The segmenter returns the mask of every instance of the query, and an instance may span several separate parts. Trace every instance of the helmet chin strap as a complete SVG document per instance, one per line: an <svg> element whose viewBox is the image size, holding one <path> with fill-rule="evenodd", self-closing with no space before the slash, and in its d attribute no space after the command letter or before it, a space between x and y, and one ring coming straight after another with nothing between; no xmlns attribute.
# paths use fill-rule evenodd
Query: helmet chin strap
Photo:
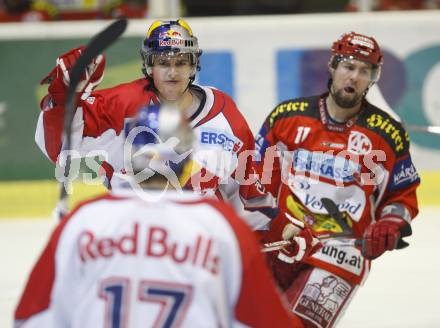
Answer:
<svg viewBox="0 0 440 328"><path fill-rule="evenodd" d="M377 82L374 81L370 82L370 83L366 89L363 94L363 97L367 97L366 96L369 90L369 89Z"/></svg>

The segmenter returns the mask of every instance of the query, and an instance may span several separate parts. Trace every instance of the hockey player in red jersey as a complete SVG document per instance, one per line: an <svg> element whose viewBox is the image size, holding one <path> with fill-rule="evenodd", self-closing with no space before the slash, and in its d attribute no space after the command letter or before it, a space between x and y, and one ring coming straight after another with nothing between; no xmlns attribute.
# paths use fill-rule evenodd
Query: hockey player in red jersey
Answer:
<svg viewBox="0 0 440 328"><path fill-rule="evenodd" d="M211 193L233 205L256 230L265 226L273 216L274 200L269 193L263 193L259 181L252 182L253 165L251 159L255 145L251 130L231 98L223 92L214 88L197 85L193 83L200 65L201 52L197 40L188 24L181 19L174 21L156 21L151 24L141 47L143 78L107 89L93 91L103 78L105 58L101 55L89 65L83 81L77 89L78 106L73 119L73 150L77 151L80 157L85 157L90 153L103 152L106 158L102 165L107 186L114 187L121 181L120 177L125 171L123 160L124 128L142 105L165 103L171 103L179 107L189 119L199 141L196 146L198 152L194 159L193 172L183 180L184 186L206 193ZM72 50L58 58L56 66L42 82L49 84L48 93L41 101L41 112L36 129L36 142L49 159L56 163L63 147L62 140L65 95L69 79L69 71L81 53L82 47Z"/></svg>
<svg viewBox="0 0 440 328"><path fill-rule="evenodd" d="M409 137L402 125L385 112L368 102L365 97L370 87L379 79L383 61L382 51L374 38L352 32L344 35L332 44L332 55L328 65L330 76L328 93L285 101L276 106L266 119L256 139L257 147L262 159L260 165L262 172L261 181L276 198L282 215L273 221L267 241L276 241L288 236L286 213L301 220L321 236L330 235L338 238L323 240L323 246L320 251L292 265L283 263L275 253L271 259L274 273L289 300L291 311L303 318L304 323L311 327L333 327L346 308L358 287L368 275L371 261L384 253L408 245L400 238L411 235L411 222L418 213L416 190L420 180L409 153ZM322 198L329 198L336 204L345 221L339 221L329 215ZM361 239L358 247L346 247L354 239Z"/></svg>
<svg viewBox="0 0 440 328"><path fill-rule="evenodd" d="M154 172L141 182L143 191L152 197L161 194L157 201L144 201L134 190L118 187L113 188L112 193L83 203L62 220L52 234L45 249L34 267L15 312L15 327L94 327L304 327L299 319L287 309L266 266L254 234L229 205L211 198L202 198L190 191L166 189L172 176L181 177L188 163L196 136L178 109L154 106L141 108L139 116L131 124L141 130L132 141L133 149L132 166L136 175L147 170ZM175 136L179 142L174 148L167 147L166 141Z"/></svg>

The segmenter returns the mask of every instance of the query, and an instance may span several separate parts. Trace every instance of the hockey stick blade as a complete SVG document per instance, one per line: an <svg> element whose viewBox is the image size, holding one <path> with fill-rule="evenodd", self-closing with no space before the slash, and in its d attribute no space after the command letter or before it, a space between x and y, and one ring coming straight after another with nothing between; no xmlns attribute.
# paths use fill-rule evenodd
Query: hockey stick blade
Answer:
<svg viewBox="0 0 440 328"><path fill-rule="evenodd" d="M70 76L70 84L67 91L66 102L66 108L68 116L73 116L73 111L75 104L75 94L76 88L80 81L83 73L87 66L91 61L108 47L122 35L127 26L127 18L121 18L110 25L98 34L92 38L86 48L73 67Z"/></svg>
<svg viewBox="0 0 440 328"><path fill-rule="evenodd" d="M321 198L321 202L324 207L330 216L334 218L341 227L345 234L346 233L351 233L352 231L351 227L349 227L348 223L347 223L342 214L339 210L335 202L332 200L328 198Z"/></svg>
<svg viewBox="0 0 440 328"><path fill-rule="evenodd" d="M65 107L64 125L65 145L64 149L71 150L71 136L72 124L76 102L76 89L87 66L90 62L107 48L121 36L127 27L127 18L122 18L115 21L91 39L81 56L77 60L70 73L70 83L67 91ZM64 170L64 176L65 180L61 182L61 188L59 201L55 210L55 213L59 218L66 214L68 208L67 203L67 186L70 173L71 158L69 154L66 159L66 162Z"/></svg>

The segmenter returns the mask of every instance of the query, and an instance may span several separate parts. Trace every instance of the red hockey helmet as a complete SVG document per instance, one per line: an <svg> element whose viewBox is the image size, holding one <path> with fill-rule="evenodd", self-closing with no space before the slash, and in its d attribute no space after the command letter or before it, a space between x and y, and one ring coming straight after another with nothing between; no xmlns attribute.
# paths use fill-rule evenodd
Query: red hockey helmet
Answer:
<svg viewBox="0 0 440 328"><path fill-rule="evenodd" d="M334 55L337 55L346 57L350 56L355 59L370 63L373 65L380 66L383 62L383 56L380 48L376 40L372 37L371 37L353 32L350 32L342 35L339 39L334 42L331 49Z"/></svg>
<svg viewBox="0 0 440 328"><path fill-rule="evenodd" d="M383 63L383 56L378 43L374 38L361 34L353 32L344 34L332 44L331 50L333 55L330 61L330 67L335 68L340 61L347 60L359 60L368 63L372 65L372 71L371 82L373 83L378 81L381 73L381 67Z"/></svg>

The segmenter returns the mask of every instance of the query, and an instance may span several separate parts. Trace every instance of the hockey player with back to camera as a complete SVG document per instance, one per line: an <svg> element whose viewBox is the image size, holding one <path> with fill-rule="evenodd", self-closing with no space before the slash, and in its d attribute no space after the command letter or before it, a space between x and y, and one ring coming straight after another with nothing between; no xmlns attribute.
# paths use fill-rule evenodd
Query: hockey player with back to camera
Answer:
<svg viewBox="0 0 440 328"><path fill-rule="evenodd" d="M42 254L34 267L15 312L16 327L244 327L303 327L299 319L286 308L266 266L255 235L230 206L218 200L197 195L191 191L174 190L170 187L172 179L182 178L191 158L189 154L196 141L193 131L180 110L154 105L141 109L137 117L130 123L129 130L136 131L135 138L129 138L134 157L130 157L132 171L126 174L138 175L146 170L151 173L139 183L143 191L151 196L145 200L131 188L115 187L110 194L84 202L61 221L52 234ZM177 137L178 143L171 148L163 142Z"/></svg>
<svg viewBox="0 0 440 328"><path fill-rule="evenodd" d="M328 66L330 77L328 84L328 93L283 101L269 114L256 138L257 148L262 158L260 165L263 185L276 197L282 215L274 221L265 241L273 241L289 238L292 225L286 214L302 221L318 235L329 235L337 238L323 240L324 247L311 256L306 256L301 262L293 261L286 250L271 254L270 262L276 278L287 296L292 311L301 317L306 325L312 327L332 327L337 323L358 288L367 277L371 262L386 252L406 245L400 238L411 235L411 222L418 213L416 189L420 181L409 152L409 137L402 125L385 112L368 102L365 97L370 87L379 80L383 62L383 57L380 47L373 37L351 32L341 36L331 47L332 53ZM344 219L344 223L330 216L324 205L323 198L329 198L336 204ZM348 241L361 238L360 247L347 246ZM341 240L341 235L348 239Z"/></svg>
<svg viewBox="0 0 440 328"><path fill-rule="evenodd" d="M105 60L103 56L96 57L88 67L83 81L77 89L78 104L73 121L73 148L82 158L91 152L102 151L107 158L102 164L106 184L110 189L121 182L120 176L125 173L123 161L124 126L135 116L138 109L144 105L166 103L178 106L189 120L198 141L195 145L196 150L191 174L183 179L184 186L205 193L212 194L234 206L254 229L264 228L275 215L273 196L263 191L258 181L249 179L254 171L251 157L254 150L254 140L251 130L232 99L222 91L213 88L195 84L196 73L200 68L201 51L197 39L188 24L182 19L166 21L159 20L152 23L147 32L141 48L143 78L107 89L93 91L103 79ZM42 110L37 124L36 143L51 161L56 162L63 146L62 141L64 113L64 105L70 70L84 48L79 47L68 52L57 58L55 68L41 81L48 84L48 93L42 100L40 106Z"/></svg>

